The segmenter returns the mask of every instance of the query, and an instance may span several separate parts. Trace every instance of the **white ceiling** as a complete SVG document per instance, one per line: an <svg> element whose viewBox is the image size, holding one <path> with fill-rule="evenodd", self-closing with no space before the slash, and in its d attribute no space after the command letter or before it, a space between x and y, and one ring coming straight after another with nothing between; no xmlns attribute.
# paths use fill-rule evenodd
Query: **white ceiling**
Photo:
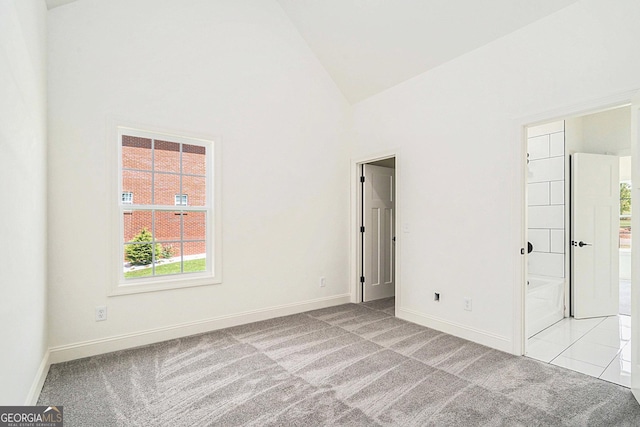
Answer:
<svg viewBox="0 0 640 427"><path fill-rule="evenodd" d="M349 101L354 103L407 80L463 54L473 50L572 4L577 0L296 0L277 0L310 47Z"/></svg>
<svg viewBox="0 0 640 427"><path fill-rule="evenodd" d="M349 101L354 103L387 89L501 37L572 4L579 0L276 0ZM46 0L49 9L69 3L75 0Z"/></svg>

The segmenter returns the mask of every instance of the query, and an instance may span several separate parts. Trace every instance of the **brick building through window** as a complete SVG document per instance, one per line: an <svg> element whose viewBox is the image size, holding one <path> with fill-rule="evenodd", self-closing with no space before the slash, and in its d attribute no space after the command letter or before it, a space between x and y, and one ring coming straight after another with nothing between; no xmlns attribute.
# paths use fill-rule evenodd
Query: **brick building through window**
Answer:
<svg viewBox="0 0 640 427"><path fill-rule="evenodd" d="M207 197L207 147L203 145L191 144L162 139L148 138L123 134L121 138L121 194L124 254L125 262L130 261L127 256L127 248L133 245L145 245L151 249L150 243L157 248L153 255L153 261L145 264L153 264L146 275L151 276L163 274L155 265L159 260L166 263L179 262L181 267L177 273L205 270L205 264L201 263L195 270L189 268L185 263L194 259L206 259L208 202ZM139 235L143 230L147 230L149 237L140 241Z"/></svg>

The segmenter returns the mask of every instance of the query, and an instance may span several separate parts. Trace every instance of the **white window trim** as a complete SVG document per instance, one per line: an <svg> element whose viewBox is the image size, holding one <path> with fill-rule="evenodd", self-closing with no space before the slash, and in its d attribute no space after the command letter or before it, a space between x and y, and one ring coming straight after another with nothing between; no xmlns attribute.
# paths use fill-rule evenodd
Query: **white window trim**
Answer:
<svg viewBox="0 0 640 427"><path fill-rule="evenodd" d="M122 194L122 136L126 135L147 138L163 139L176 142L206 146L207 190L206 198L207 222L206 233L207 271L199 272L125 280L122 265L124 257L124 244L122 237L124 233L123 212L130 212L132 208L144 209L146 205L122 204L122 197L117 198L117 204L110 200L112 216L112 225L113 235L118 237L111 240L110 249L112 256L110 285L108 291L109 296L125 295L223 283L222 282L221 196L221 138L186 135L177 135L173 132L147 126L126 125L120 122L114 124L109 143L114 147L110 154L113 176L112 183L114 190L110 194ZM180 210L202 210L203 207L180 206ZM156 210L160 209L175 210L177 206L154 206Z"/></svg>

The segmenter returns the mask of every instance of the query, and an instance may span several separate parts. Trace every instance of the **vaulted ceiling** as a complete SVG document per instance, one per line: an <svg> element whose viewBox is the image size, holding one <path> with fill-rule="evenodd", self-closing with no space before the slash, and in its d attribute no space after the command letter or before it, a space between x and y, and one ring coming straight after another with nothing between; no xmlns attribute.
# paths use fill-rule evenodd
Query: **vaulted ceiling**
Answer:
<svg viewBox="0 0 640 427"><path fill-rule="evenodd" d="M572 4L575 0L293 0L277 0L300 33L349 101L356 102L389 88L501 37Z"/></svg>
<svg viewBox="0 0 640 427"><path fill-rule="evenodd" d="M578 0L276 0L348 100L354 103L387 89L506 35L576 2ZM52 8L68 3L74 0L47 0L48 7Z"/></svg>

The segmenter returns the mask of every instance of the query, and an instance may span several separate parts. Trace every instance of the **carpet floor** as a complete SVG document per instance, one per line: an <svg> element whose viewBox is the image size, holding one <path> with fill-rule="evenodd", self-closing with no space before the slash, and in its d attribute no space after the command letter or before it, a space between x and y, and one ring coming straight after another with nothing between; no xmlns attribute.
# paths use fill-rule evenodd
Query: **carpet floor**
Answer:
<svg viewBox="0 0 640 427"><path fill-rule="evenodd" d="M52 365L39 399L38 405L64 405L65 426L322 426L326 425L471 426L640 426L640 408L629 389L555 366L501 352L449 335L395 318L393 314L393 298L362 304L348 304L260 322L138 348Z"/></svg>

